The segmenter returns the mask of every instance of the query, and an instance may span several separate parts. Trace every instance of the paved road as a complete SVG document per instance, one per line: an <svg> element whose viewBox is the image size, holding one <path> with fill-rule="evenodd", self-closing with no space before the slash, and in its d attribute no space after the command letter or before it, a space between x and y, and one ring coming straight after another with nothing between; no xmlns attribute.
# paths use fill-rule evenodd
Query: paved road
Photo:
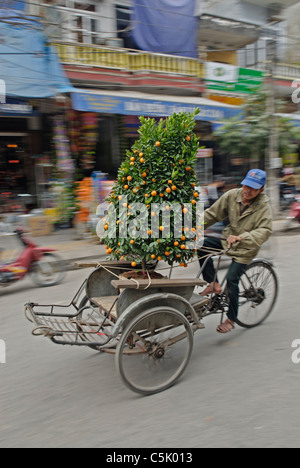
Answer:
<svg viewBox="0 0 300 468"><path fill-rule="evenodd" d="M33 337L31 333L32 325L24 318L23 305L27 300L42 301L61 301L66 297L70 298L89 270L69 272L64 284L50 289L34 289L29 279L0 292L0 339L5 340L7 347L7 364L0 364L0 447L18 448L73 447L134 448L257 447L300 447L299 430L300 410L299 403L300 365L291 363L292 341L300 339L299 318L300 289L299 284L299 260L300 235L277 238L276 264L281 287L280 296L274 313L262 327L248 331L239 329L224 337L215 333L218 317L207 318L206 329L197 333L191 362L181 381L167 392L146 398L139 397L125 388L116 374L113 357L87 349L56 346L46 339Z"/></svg>

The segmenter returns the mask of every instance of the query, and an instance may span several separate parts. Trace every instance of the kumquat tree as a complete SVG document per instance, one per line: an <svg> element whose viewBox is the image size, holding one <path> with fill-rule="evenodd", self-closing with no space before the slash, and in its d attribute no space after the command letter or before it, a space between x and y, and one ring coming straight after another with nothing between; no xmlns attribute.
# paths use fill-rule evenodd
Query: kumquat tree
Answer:
<svg viewBox="0 0 300 468"><path fill-rule="evenodd" d="M199 112L199 108L193 113L183 113L175 114L166 119L162 119L157 123L155 119L140 117L141 125L139 131L140 137L135 143L119 169L117 181L107 201L108 212L102 221L103 231L102 241L106 246L106 253L113 259L131 261L132 268L141 263L144 270L148 261L163 260L169 264L178 263L182 266L187 266L187 262L195 255L196 240L202 239L203 230L201 224L202 204L198 203L199 195L196 189L198 183L195 174L196 155L199 148L198 139L193 131L195 126L195 117Z"/></svg>

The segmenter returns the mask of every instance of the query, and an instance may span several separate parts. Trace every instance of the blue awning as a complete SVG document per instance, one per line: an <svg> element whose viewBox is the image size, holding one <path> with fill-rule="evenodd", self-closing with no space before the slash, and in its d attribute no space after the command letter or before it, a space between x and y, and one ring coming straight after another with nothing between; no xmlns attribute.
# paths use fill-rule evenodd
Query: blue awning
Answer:
<svg viewBox="0 0 300 468"><path fill-rule="evenodd" d="M200 114L196 116L196 120L202 120L212 122L219 121L233 117L241 113L241 109L235 106L225 105L221 105L215 101L211 101L203 98L199 98L151 95L145 93L123 92L115 92L87 91L78 89L71 94L72 98L73 109L80 111L111 114L132 115L138 116L142 115L150 117L164 117L181 112L193 112L196 108L200 108Z"/></svg>
<svg viewBox="0 0 300 468"><path fill-rule="evenodd" d="M71 92L73 88L62 67L55 49L47 44L47 38L41 29L41 25L37 22L27 21L25 17L22 23L17 21L13 25L0 21L0 80L5 81L6 93L7 96L22 98L42 98L51 97L63 92ZM0 10L0 19L8 19L8 11Z"/></svg>

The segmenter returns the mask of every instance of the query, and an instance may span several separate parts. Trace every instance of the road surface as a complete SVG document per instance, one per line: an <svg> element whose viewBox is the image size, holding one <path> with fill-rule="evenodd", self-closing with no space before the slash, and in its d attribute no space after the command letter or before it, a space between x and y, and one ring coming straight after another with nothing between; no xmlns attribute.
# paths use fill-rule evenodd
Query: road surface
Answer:
<svg viewBox="0 0 300 468"><path fill-rule="evenodd" d="M220 316L206 318L206 329L197 332L192 359L186 372L178 384L164 393L145 398L132 393L122 384L115 370L114 357L83 348L57 346L45 338L31 336L32 325L24 318L23 306L26 301L53 302L70 299L90 270L69 272L63 284L49 289L35 289L28 279L0 292L0 339L6 342L6 364L0 364L0 448L73 448L195 448L224 447L244 448L251 447L300 447L299 431L300 409L299 405L300 365L292 362L293 342L300 339L299 314L300 293L299 276L299 261L300 235L278 237L275 262L280 284L280 295L274 312L263 326L251 330L237 329L225 337L215 332ZM193 268L180 270L187 276L194 275Z"/></svg>

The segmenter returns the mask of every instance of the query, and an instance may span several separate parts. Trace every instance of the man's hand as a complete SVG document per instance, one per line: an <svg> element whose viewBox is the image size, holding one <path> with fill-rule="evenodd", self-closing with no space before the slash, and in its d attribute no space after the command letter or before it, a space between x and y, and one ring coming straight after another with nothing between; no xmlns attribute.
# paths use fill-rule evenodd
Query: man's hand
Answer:
<svg viewBox="0 0 300 468"><path fill-rule="evenodd" d="M227 240L228 244L228 248L230 249L232 245L242 241L242 238L239 236L230 235Z"/></svg>

